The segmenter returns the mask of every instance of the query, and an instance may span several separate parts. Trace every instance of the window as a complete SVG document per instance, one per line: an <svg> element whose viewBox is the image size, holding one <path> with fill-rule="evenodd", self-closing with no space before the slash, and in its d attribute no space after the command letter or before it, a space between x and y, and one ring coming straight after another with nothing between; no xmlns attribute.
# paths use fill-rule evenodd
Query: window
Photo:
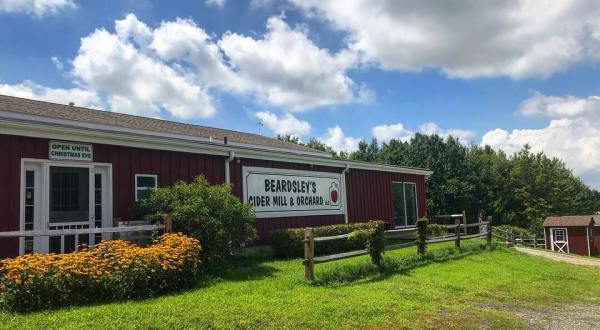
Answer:
<svg viewBox="0 0 600 330"><path fill-rule="evenodd" d="M53 172L51 178L52 195L51 198L52 199L51 206L52 206L51 211L72 211L79 210L80 201L79 199L80 195L79 190L79 173L59 172Z"/></svg>
<svg viewBox="0 0 600 330"><path fill-rule="evenodd" d="M566 230L564 229L555 229L553 230L554 240L556 242L566 242Z"/></svg>
<svg viewBox="0 0 600 330"><path fill-rule="evenodd" d="M50 166L49 171L50 181L49 222L54 224L58 223L73 222L83 222L88 223L90 214L89 212L90 206L90 169L82 167Z"/></svg>
<svg viewBox="0 0 600 330"><path fill-rule="evenodd" d="M392 182L392 192L393 214L396 227L397 226L411 226L416 225L417 217L416 187L416 183L406 182Z"/></svg>
<svg viewBox="0 0 600 330"><path fill-rule="evenodd" d="M148 198L151 190L157 188L157 175L141 174L135 174L135 200L137 201L144 200Z"/></svg>

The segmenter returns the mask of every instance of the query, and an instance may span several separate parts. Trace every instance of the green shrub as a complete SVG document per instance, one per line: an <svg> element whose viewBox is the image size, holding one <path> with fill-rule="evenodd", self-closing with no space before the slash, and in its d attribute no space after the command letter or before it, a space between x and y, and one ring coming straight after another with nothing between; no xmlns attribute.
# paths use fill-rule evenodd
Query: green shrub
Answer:
<svg viewBox="0 0 600 330"><path fill-rule="evenodd" d="M373 230L376 226L378 233L383 231L383 222L379 221L371 221L367 223L359 223L322 226L313 228L314 237L320 237L341 235L356 232L347 239L342 239L329 241L319 242L315 244L315 255L327 255L337 253L362 249L366 248ZM269 233L268 240L275 256L280 258L303 257L304 253L304 228L289 228L285 229L274 230ZM384 243L377 241L371 242L375 251Z"/></svg>
<svg viewBox="0 0 600 330"><path fill-rule="evenodd" d="M254 212L251 206L242 202L232 194L230 184L210 185L203 176L198 176L191 183L177 182L174 186L161 188L152 191L149 198L136 207L136 211L147 209L150 214L145 217L156 222L166 213L171 213L173 217L173 229L199 239L203 243L202 257L206 260L220 260L237 252L256 237L256 231L253 225L255 218Z"/></svg>
<svg viewBox="0 0 600 330"><path fill-rule="evenodd" d="M127 241L117 240L102 241L91 250L85 248L71 254L30 254L11 259L0 260L0 306L4 309L15 311L28 311L72 305L83 305L97 302L154 296L159 293L183 288L192 284L199 269L199 255L201 248L198 240L181 234L166 234L161 236L149 247L139 247Z"/></svg>
<svg viewBox="0 0 600 330"><path fill-rule="evenodd" d="M533 236L534 234L530 231L527 229L516 226L508 225L498 225L500 226L496 226L493 228L498 228L501 232L503 234L507 232L522 236Z"/></svg>
<svg viewBox="0 0 600 330"><path fill-rule="evenodd" d="M422 218L417 220L417 232L416 236L417 240L418 252L420 254L425 254L427 249L426 245L427 233L428 223L428 219L426 218Z"/></svg>
<svg viewBox="0 0 600 330"><path fill-rule="evenodd" d="M427 235L434 237L443 236L447 235L448 231L447 227L443 225L439 224L428 224L427 227Z"/></svg>

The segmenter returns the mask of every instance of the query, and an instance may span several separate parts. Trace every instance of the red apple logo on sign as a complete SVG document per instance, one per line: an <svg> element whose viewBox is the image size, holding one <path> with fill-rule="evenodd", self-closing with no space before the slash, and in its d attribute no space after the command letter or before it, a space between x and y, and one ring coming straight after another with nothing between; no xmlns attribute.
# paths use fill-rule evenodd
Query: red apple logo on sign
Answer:
<svg viewBox="0 0 600 330"><path fill-rule="evenodd" d="M330 187L329 191L330 195L330 205L337 205L338 203L339 194L338 191L338 185L334 182L333 182Z"/></svg>

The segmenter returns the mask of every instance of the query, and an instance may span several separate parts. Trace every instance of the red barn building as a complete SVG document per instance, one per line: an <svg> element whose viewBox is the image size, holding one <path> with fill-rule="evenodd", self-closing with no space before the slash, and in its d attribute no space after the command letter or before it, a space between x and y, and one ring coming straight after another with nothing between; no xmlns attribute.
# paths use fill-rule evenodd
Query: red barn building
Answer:
<svg viewBox="0 0 600 330"><path fill-rule="evenodd" d="M571 253L589 256L597 255L600 251L600 223L597 219L598 216L586 215L582 216L555 216L546 218L543 224L545 236L546 249L564 253Z"/></svg>
<svg viewBox="0 0 600 330"><path fill-rule="evenodd" d="M258 135L90 109L5 96L0 96L0 197L0 231L56 230L115 226L115 219L131 220L129 209L136 200L143 199L154 187L171 185L180 180L189 181L202 173L210 183L231 183L236 196L253 205L257 216L258 243L264 243L269 231L277 228L315 226L381 219L391 227L415 225L417 218L425 216L425 177L432 173L427 170L334 159L328 153ZM0 257L9 257L36 251L44 253L73 250L75 243L74 237L51 237L0 238ZM89 240L98 239L90 234Z"/></svg>

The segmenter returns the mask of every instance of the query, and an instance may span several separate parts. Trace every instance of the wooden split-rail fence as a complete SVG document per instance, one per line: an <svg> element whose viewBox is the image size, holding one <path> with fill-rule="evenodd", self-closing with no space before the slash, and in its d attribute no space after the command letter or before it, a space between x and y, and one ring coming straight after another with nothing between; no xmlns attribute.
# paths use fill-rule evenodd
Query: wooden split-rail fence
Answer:
<svg viewBox="0 0 600 330"><path fill-rule="evenodd" d="M462 240L485 237L488 245L491 245L492 233L492 226L491 217L488 217L488 221L466 224L466 217L464 211L462 214L437 216L435 218L455 218L455 224L443 226L448 230L454 230L454 234L445 236L427 238L426 235L420 235L423 239L414 239L408 242L386 245L383 251L389 251L413 246L417 246L417 253L424 254L426 244L454 241L455 247L460 248ZM350 233L340 235L321 237L314 237L314 233L313 228L305 228L304 237L304 257L303 262L305 270L305 278L312 280L314 277L314 265L347 258L369 254L369 249L364 249L323 256L315 256L315 244L321 242L344 239L348 239ZM384 231L385 239L399 237L414 236L420 229L417 227L408 227ZM479 227L479 233L467 235L467 228Z"/></svg>
<svg viewBox="0 0 600 330"><path fill-rule="evenodd" d="M545 237L540 237L536 235L530 236L518 234L495 227L494 230L493 236L501 240L504 240L508 246L512 246L519 245L527 246L535 248L546 248L545 241Z"/></svg>

